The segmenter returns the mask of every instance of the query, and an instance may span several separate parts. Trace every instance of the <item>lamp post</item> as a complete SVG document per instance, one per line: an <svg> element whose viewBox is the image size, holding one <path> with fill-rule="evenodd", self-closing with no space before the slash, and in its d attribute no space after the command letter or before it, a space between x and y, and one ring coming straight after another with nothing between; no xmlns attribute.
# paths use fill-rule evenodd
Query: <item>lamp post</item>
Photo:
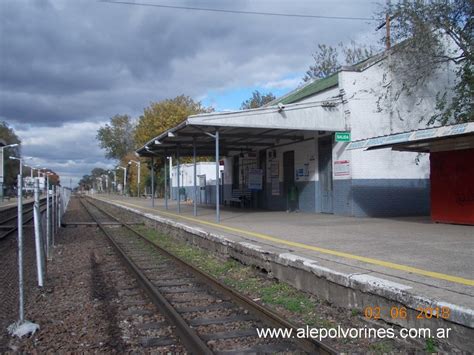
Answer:
<svg viewBox="0 0 474 355"><path fill-rule="evenodd" d="M108 193L109 193L109 175L107 174L102 174L101 177L104 178L105 178L105 192Z"/></svg>
<svg viewBox="0 0 474 355"><path fill-rule="evenodd" d="M20 162L19 169L19 176L20 174L22 181L23 179L23 172L24 160L27 160L32 159L31 157L27 158L23 158L11 156L9 158L12 160L18 160ZM23 188L23 180L22 182L22 190Z"/></svg>
<svg viewBox="0 0 474 355"><path fill-rule="evenodd" d="M138 173L137 174L137 196L139 199L140 195L140 179L141 163L140 161L130 160L128 164L130 165L132 162L136 164L137 166Z"/></svg>
<svg viewBox="0 0 474 355"><path fill-rule="evenodd" d="M14 160L18 160L19 162L19 173L18 177L22 180L23 180L23 159L18 157L10 156L9 159ZM21 184L17 186L21 186L21 189L23 189L23 185L21 182ZM22 191L18 192L18 193L22 195L23 193Z"/></svg>
<svg viewBox="0 0 474 355"><path fill-rule="evenodd" d="M112 188L112 192L115 192L116 188L116 171L114 170L109 170L107 171L108 177L108 179L111 173L114 175L114 179L111 183ZM110 191L109 192L110 194Z"/></svg>
<svg viewBox="0 0 474 355"><path fill-rule="evenodd" d="M3 188L5 176L4 154L4 149L18 146L20 144L14 143L16 144L11 144L0 147L0 189L1 199L3 203L4 195Z"/></svg>
<svg viewBox="0 0 474 355"><path fill-rule="evenodd" d="M116 168L118 169L122 169L124 170L124 174L123 181L124 181L123 186L123 190L122 194L125 195L126 189L127 170L127 168L125 167L120 166Z"/></svg>
<svg viewBox="0 0 474 355"><path fill-rule="evenodd" d="M18 213L17 220L18 228L17 226L18 248L18 270L19 292L19 324L24 322L24 284L23 275L24 277L23 268L23 202L22 198L23 182L23 178L22 174L23 168L23 162L22 158L16 157L11 156L10 159L14 160L18 160L20 163L19 169L19 173L17 177L17 199Z"/></svg>

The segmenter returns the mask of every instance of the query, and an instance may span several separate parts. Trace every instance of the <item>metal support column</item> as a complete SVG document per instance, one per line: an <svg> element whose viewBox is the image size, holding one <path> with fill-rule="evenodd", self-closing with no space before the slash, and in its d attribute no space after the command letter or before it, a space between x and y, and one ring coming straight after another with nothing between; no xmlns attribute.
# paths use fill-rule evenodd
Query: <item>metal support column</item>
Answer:
<svg viewBox="0 0 474 355"><path fill-rule="evenodd" d="M216 164L216 222L219 223L220 221L220 198L219 173L219 132L220 131L216 130L215 135L215 144Z"/></svg>
<svg viewBox="0 0 474 355"><path fill-rule="evenodd" d="M165 156L164 171L165 179L164 177L165 187L164 191L165 205L165 209L168 210L168 176L167 169L168 161L168 157Z"/></svg>
<svg viewBox="0 0 474 355"><path fill-rule="evenodd" d="M154 202L155 186L154 188L155 180L154 161L154 157L152 157L151 160L151 204L153 209L155 207Z"/></svg>
<svg viewBox="0 0 474 355"><path fill-rule="evenodd" d="M127 196L127 167L125 167L124 170L124 187L123 185L124 191L124 195Z"/></svg>
<svg viewBox="0 0 474 355"><path fill-rule="evenodd" d="M177 210L179 214L181 209L180 202L180 155L179 146L178 144L177 151Z"/></svg>
<svg viewBox="0 0 474 355"><path fill-rule="evenodd" d="M40 221L41 217L40 210L39 182L38 177L34 181L34 205L33 209L34 217L34 224L35 244L36 254L37 274L38 286L41 287L44 285L43 280L44 273L43 260L43 249L41 233L41 225Z"/></svg>
<svg viewBox="0 0 474 355"><path fill-rule="evenodd" d="M193 210L193 215L196 216L197 216L197 184L196 180L197 176L196 159L196 139L197 138L193 137L193 175L194 187Z"/></svg>

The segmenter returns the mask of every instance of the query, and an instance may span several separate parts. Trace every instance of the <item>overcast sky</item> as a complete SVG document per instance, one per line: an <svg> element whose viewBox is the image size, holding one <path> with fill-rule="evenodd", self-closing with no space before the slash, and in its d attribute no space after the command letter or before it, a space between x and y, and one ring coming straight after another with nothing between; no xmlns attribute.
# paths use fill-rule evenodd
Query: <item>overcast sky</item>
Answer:
<svg viewBox="0 0 474 355"><path fill-rule="evenodd" d="M33 163L52 168L61 175L63 184L68 185L71 177L74 184L94 167L112 167L115 162L106 160L95 139L97 129L115 114L128 114L136 118L151 102L186 94L220 110L237 109L253 90L271 91L278 96L295 88L312 62L312 54L318 43L336 44L353 40L374 45L381 33L375 33L376 22L368 21L246 15L113 4L89 0L0 0L0 119L8 122L22 139L24 156L34 156ZM214 0L198 1L145 0L141 3L281 13L371 18L380 8L376 1L362 0Z"/></svg>

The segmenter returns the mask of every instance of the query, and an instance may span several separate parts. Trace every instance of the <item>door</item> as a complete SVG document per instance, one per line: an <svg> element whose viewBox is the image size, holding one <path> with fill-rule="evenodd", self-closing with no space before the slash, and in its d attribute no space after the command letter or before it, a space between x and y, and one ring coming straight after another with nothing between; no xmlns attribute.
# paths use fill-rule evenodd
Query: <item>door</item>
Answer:
<svg viewBox="0 0 474 355"><path fill-rule="evenodd" d="M283 195L286 200L286 208L291 211L296 209L295 202L296 197L295 194L290 192L294 191L295 186L295 178L294 155L294 151L288 151L283 153Z"/></svg>
<svg viewBox="0 0 474 355"><path fill-rule="evenodd" d="M262 190L258 191L257 196L258 194L258 207L261 208L265 208L266 206L266 195L265 197L266 191L266 168L267 150L262 150L260 151L259 152L259 169L262 169Z"/></svg>
<svg viewBox="0 0 474 355"><path fill-rule="evenodd" d="M332 154L333 136L319 138L318 142L319 154L319 175L321 206L321 213L333 213L333 191L332 168Z"/></svg>

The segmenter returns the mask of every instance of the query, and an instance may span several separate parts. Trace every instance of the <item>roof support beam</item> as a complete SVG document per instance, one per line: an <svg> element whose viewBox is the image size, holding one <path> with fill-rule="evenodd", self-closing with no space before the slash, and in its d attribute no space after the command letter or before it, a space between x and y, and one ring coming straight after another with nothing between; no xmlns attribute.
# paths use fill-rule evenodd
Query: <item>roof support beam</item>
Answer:
<svg viewBox="0 0 474 355"><path fill-rule="evenodd" d="M247 134L241 133L243 134L233 133L220 133L220 139L231 138L236 138L259 139L278 139L299 140L305 137L302 135L293 135L289 136L283 135L256 134ZM191 133L180 133L179 137L195 137L195 134ZM205 134L213 138L215 136L201 129L201 131Z"/></svg>

